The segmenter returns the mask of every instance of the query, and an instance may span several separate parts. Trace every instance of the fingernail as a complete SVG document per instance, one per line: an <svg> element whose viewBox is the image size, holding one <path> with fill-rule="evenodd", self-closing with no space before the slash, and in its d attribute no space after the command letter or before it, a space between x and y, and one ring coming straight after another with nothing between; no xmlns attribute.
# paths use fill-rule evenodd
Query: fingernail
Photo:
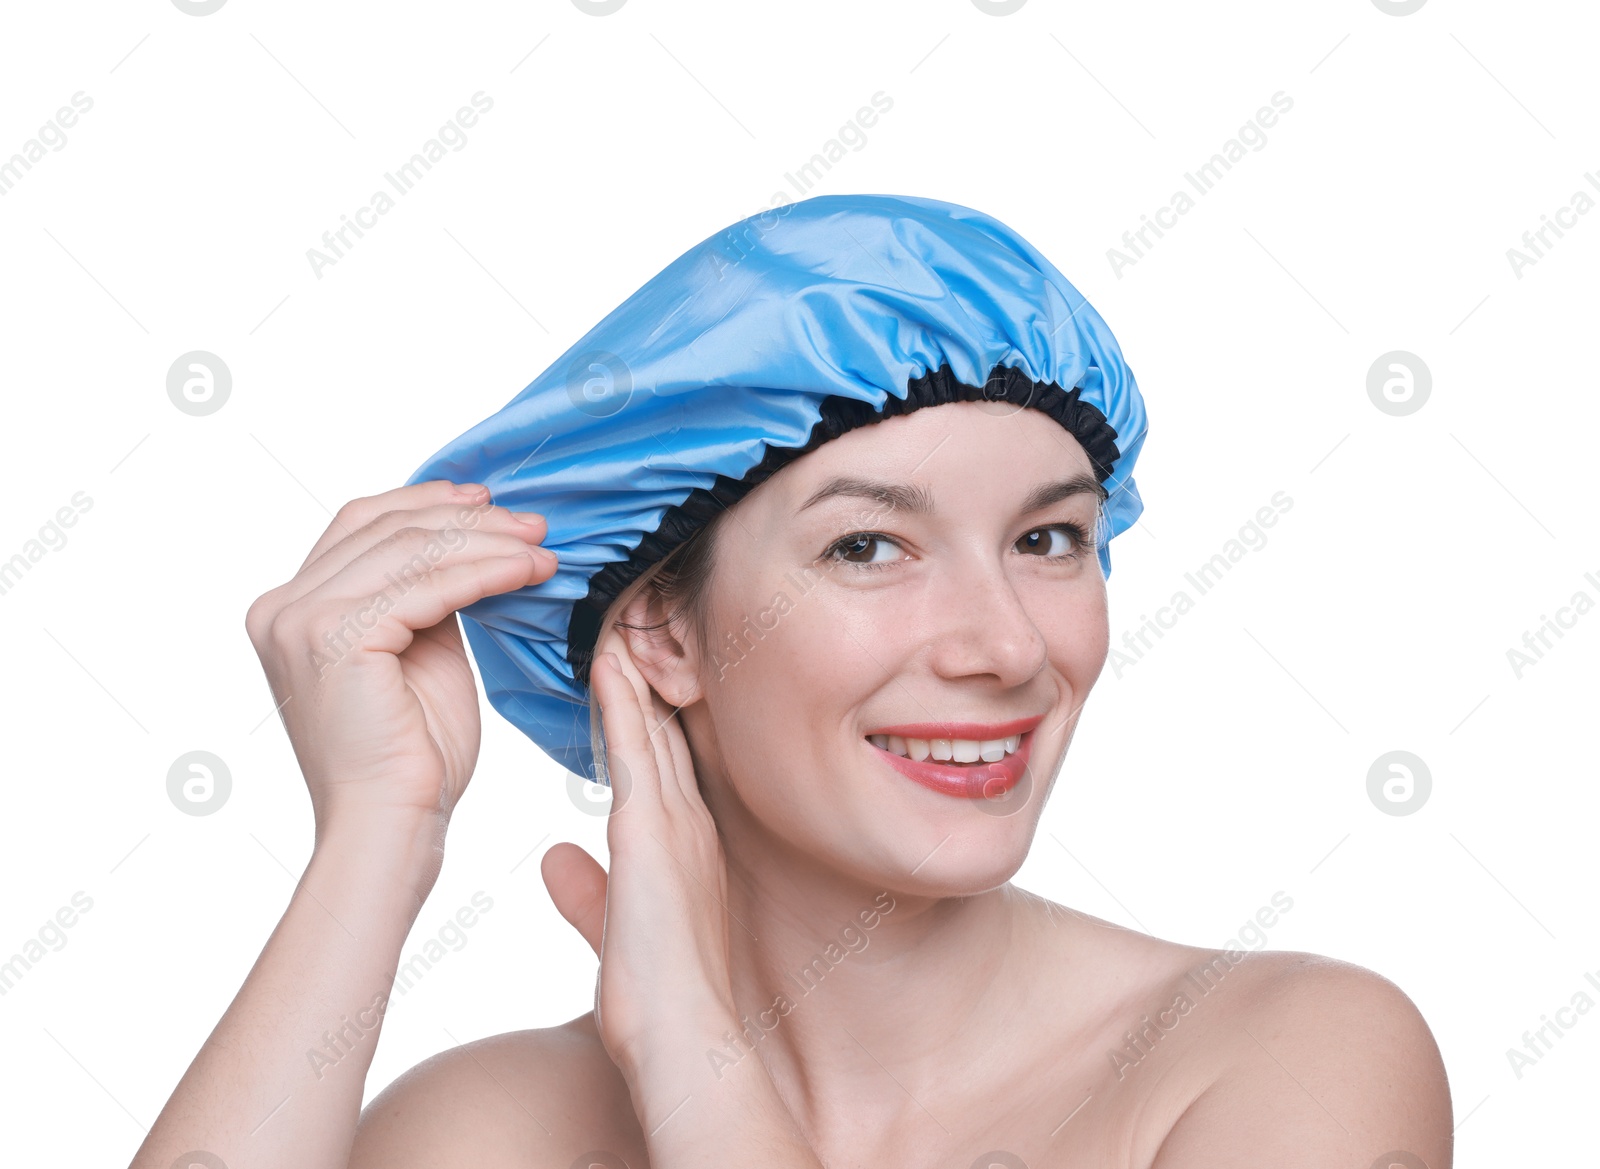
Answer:
<svg viewBox="0 0 1600 1169"><path fill-rule="evenodd" d="M543 521L544 517L542 513L534 512L516 512L514 511L510 513L512 517L525 524L532 525Z"/></svg>
<svg viewBox="0 0 1600 1169"><path fill-rule="evenodd" d="M558 559L554 553L549 550L542 547L535 547L531 549L534 556L539 563L546 566L554 565L558 563Z"/></svg>
<svg viewBox="0 0 1600 1169"><path fill-rule="evenodd" d="M470 484L457 484L456 489L457 493L468 498L476 496L487 490L484 484L468 483Z"/></svg>

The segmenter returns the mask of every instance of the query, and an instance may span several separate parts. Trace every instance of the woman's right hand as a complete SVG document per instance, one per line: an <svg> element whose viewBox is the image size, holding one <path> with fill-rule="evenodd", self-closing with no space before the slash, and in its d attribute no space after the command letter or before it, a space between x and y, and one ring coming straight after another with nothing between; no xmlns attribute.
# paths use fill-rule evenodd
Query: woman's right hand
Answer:
<svg viewBox="0 0 1600 1169"><path fill-rule="evenodd" d="M290 581L261 595L246 612L246 629L258 654L312 797L319 841L330 827L417 813L447 822L474 769L480 744L480 707L455 611L481 598L542 582L553 576L557 558L539 545L548 531L544 519L529 512L524 519L488 502L487 488L467 489L438 479L347 502Z"/></svg>

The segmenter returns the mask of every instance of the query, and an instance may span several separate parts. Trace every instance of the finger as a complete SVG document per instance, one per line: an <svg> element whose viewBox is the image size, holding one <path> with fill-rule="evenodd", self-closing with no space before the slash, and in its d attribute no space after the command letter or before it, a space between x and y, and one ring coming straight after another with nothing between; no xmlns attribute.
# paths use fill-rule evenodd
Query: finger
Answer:
<svg viewBox="0 0 1600 1169"><path fill-rule="evenodd" d="M599 958L602 947L608 878L605 869L578 845L562 842L551 847L541 860L541 873L552 900L561 916L575 927Z"/></svg>
<svg viewBox="0 0 1600 1169"><path fill-rule="evenodd" d="M675 755L670 744L669 733L672 728L664 722L664 716L671 708L663 705L634 660L630 645L613 626L599 648L615 655L622 672L631 685L634 700L644 720L658 777L663 785L661 792L662 797L679 796L683 789Z"/></svg>
<svg viewBox="0 0 1600 1169"><path fill-rule="evenodd" d="M521 519L505 508L484 504L441 504L412 509L392 509L381 513L349 535L335 542L303 565L294 578L276 590L284 603L304 596L368 552L381 547L398 533L408 528L421 528L440 533L442 538L452 543L457 531L483 531L514 536L530 544L541 544L549 531L543 516Z"/></svg>
<svg viewBox="0 0 1600 1169"><path fill-rule="evenodd" d="M596 655L591 666L591 678L595 696L599 702L606 746L606 766L614 788L613 811L608 818L608 839L614 862L621 842L618 836L619 811L624 808L650 808L659 811L661 803L660 780L654 749L637 694L617 658L611 652Z"/></svg>
<svg viewBox="0 0 1600 1169"><path fill-rule="evenodd" d="M683 799L693 804L703 805L703 800L699 791L697 778L681 721L676 710L657 694L653 694L657 722L661 727L660 733L664 738L671 761L673 775Z"/></svg>
<svg viewBox="0 0 1600 1169"><path fill-rule="evenodd" d="M385 512L395 510L412 510L433 505L456 504L469 504L488 500L488 489L480 484L460 485L441 479L404 486L370 496L352 499L340 508L303 563L302 568L314 562L331 547L352 535Z"/></svg>
<svg viewBox="0 0 1600 1169"><path fill-rule="evenodd" d="M646 715L659 774L662 778L664 800L669 796L687 800L699 798L680 722L676 718L677 709L660 696L645 678L633 656L633 646L613 627L604 646L617 655Z"/></svg>
<svg viewBox="0 0 1600 1169"><path fill-rule="evenodd" d="M541 563L556 563L555 554L518 534L447 527L433 528L411 525L399 528L299 595L279 599L282 608L340 606L385 591L396 597L405 593L414 580L448 565L495 556L527 555Z"/></svg>
<svg viewBox="0 0 1600 1169"><path fill-rule="evenodd" d="M411 644L415 630L433 627L454 612L486 597L547 581L555 574L555 561L536 558L541 550L531 549L513 537L472 533L461 548L439 552L427 549L425 532L404 540L418 549L411 560L375 553L347 568L316 591L286 606L266 625L276 636L291 635L292 641L305 641L337 661L356 648L397 654Z"/></svg>

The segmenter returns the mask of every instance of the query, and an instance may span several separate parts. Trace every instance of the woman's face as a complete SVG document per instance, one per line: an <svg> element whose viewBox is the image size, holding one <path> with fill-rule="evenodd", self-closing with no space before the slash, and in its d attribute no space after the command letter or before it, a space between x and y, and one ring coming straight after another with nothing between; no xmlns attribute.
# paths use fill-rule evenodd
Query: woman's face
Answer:
<svg viewBox="0 0 1600 1169"><path fill-rule="evenodd" d="M1061 425L1037 410L984 401L931 406L853 430L792 462L742 500L719 523L708 603L708 644L683 644L675 679L698 677L698 685L674 692L704 794L734 855L744 835L756 850L777 838L857 879L937 896L981 892L1009 880L1025 858L1042 806L1108 650L1107 595L1094 548L1099 493L1085 451ZM965 722L972 739L1007 739L1004 724L1025 720L1027 762L943 771L988 796L955 796L910 777L930 768L892 758L869 737L886 728ZM862 481L905 494L888 503Z"/></svg>

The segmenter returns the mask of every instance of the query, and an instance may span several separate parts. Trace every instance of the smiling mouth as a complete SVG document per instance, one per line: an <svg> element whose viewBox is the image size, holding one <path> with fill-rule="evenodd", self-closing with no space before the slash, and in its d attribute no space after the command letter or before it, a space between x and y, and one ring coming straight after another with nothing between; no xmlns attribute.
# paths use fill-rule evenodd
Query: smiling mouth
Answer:
<svg viewBox="0 0 1600 1169"><path fill-rule="evenodd" d="M1003 798L1021 783L1027 773L1034 733L1032 729L1004 740L990 740L990 755L999 751L999 758L974 760L936 759L932 753L936 745L942 752L947 744L952 755L959 744L963 755L971 754L971 745L986 742L973 740L923 740L928 749L928 756L919 760L908 752L920 744L916 739L904 744L907 753L902 754L890 749L890 741L900 737L877 734L865 737L876 756L901 775L939 794L966 799L994 800ZM1005 750L1012 739L1016 740L1015 749Z"/></svg>
<svg viewBox="0 0 1600 1169"><path fill-rule="evenodd" d="M878 733L866 736L867 740L875 746L890 753L919 763L929 761L952 766L975 766L1000 762L1019 750L1023 734L1013 734L1002 738L988 739L923 738Z"/></svg>

